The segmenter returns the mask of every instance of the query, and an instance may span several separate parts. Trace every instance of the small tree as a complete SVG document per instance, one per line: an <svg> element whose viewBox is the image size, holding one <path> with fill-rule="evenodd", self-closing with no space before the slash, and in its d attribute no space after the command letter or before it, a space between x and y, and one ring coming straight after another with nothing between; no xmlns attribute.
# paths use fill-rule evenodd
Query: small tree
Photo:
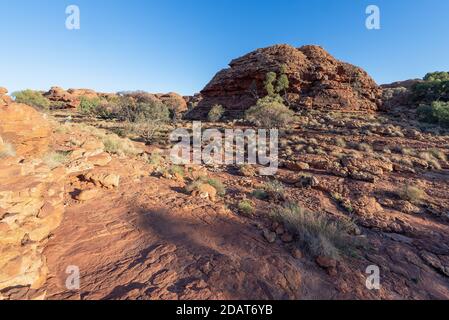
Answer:
<svg viewBox="0 0 449 320"><path fill-rule="evenodd" d="M275 91L274 82L276 81L277 75L275 72L269 72L266 74L265 87L268 96L272 96L275 95Z"/></svg>

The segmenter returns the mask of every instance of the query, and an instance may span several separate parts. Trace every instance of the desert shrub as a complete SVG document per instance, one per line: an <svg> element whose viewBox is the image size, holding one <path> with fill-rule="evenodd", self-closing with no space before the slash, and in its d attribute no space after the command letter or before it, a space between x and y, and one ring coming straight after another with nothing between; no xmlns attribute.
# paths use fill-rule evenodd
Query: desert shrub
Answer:
<svg viewBox="0 0 449 320"><path fill-rule="evenodd" d="M284 105L283 100L280 96L268 96L258 100L256 105L247 110L245 114L245 119L254 125L266 128L286 128L293 120L294 112Z"/></svg>
<svg viewBox="0 0 449 320"><path fill-rule="evenodd" d="M186 191L190 193L195 190L202 184L208 184L215 188L216 191L219 196L224 196L226 193L226 189L222 183L222 182L216 179L208 177L202 176L197 179L193 180L191 183L186 186Z"/></svg>
<svg viewBox="0 0 449 320"><path fill-rule="evenodd" d="M4 158L13 157L17 154L13 145L7 142L2 142L4 143L0 145L0 159ZM1 138L0 140L1 142Z"/></svg>
<svg viewBox="0 0 449 320"><path fill-rule="evenodd" d="M50 101L46 98L44 97L42 93L37 91L31 90L24 90L22 91L15 92L12 94L14 97L16 102L26 104L30 106L34 107L40 110L48 110L50 106Z"/></svg>
<svg viewBox="0 0 449 320"><path fill-rule="evenodd" d="M176 165L171 165L168 169L169 174L172 175L178 175L179 177L183 177L185 176L185 172L183 167Z"/></svg>
<svg viewBox="0 0 449 320"><path fill-rule="evenodd" d="M148 159L148 163L153 166L158 167L162 164L163 160L164 160L160 153L156 152L153 152Z"/></svg>
<svg viewBox="0 0 449 320"><path fill-rule="evenodd" d="M81 113L86 114L94 114L100 111L98 107L100 106L101 100L98 98L91 98L83 96L82 96L80 100L79 109Z"/></svg>
<svg viewBox="0 0 449 320"><path fill-rule="evenodd" d="M445 127L449 127L449 102L434 101L430 106L421 106L417 109L418 119L423 122L434 123Z"/></svg>
<svg viewBox="0 0 449 320"><path fill-rule="evenodd" d="M164 104L157 102L151 103L143 103L129 104L127 107L123 107L117 111L119 112L118 116L120 120L134 122L151 121L161 123L168 122L170 119L170 113L168 108Z"/></svg>
<svg viewBox="0 0 449 320"><path fill-rule="evenodd" d="M224 109L221 105L213 105L211 109L208 114L208 120L211 122L215 122L219 121L222 117L224 113L225 110Z"/></svg>
<svg viewBox="0 0 449 320"><path fill-rule="evenodd" d="M99 137L102 141L105 147L105 151L111 154L122 156L124 155L129 156L134 156L140 153L141 151L134 147L134 146L130 140L121 138L116 135L100 135Z"/></svg>
<svg viewBox="0 0 449 320"><path fill-rule="evenodd" d="M270 180L263 187L265 191L269 198L274 200L276 201L280 200L284 200L285 196L285 188L283 184L277 180Z"/></svg>
<svg viewBox="0 0 449 320"><path fill-rule="evenodd" d="M68 157L70 153L70 152L55 151L51 151L44 156L43 161L49 168L53 169L59 166L64 164L68 161Z"/></svg>
<svg viewBox="0 0 449 320"><path fill-rule="evenodd" d="M283 224L297 239L301 246L314 256L326 256L336 259L340 258L342 254L353 254L359 242L349 235L354 228L354 224L350 221L330 220L325 213L312 212L301 207L293 203L288 203L283 206L277 208L271 212L272 218Z"/></svg>
<svg viewBox="0 0 449 320"><path fill-rule="evenodd" d="M205 182L212 186L216 189L218 195L223 196L225 195L226 191L226 189L222 182L216 179L212 178L207 178L206 177Z"/></svg>
<svg viewBox="0 0 449 320"><path fill-rule="evenodd" d="M254 208L252 203L248 200L243 200L238 203L238 210L243 214L247 216L249 216L253 214L255 209Z"/></svg>
<svg viewBox="0 0 449 320"><path fill-rule="evenodd" d="M398 191L398 196L403 200L408 201L412 203L419 203L425 196L425 192L418 188L418 187L407 184L404 187Z"/></svg>
<svg viewBox="0 0 449 320"><path fill-rule="evenodd" d="M268 194L267 193L264 189L256 189L250 194L255 198L261 200L265 200L269 198Z"/></svg>

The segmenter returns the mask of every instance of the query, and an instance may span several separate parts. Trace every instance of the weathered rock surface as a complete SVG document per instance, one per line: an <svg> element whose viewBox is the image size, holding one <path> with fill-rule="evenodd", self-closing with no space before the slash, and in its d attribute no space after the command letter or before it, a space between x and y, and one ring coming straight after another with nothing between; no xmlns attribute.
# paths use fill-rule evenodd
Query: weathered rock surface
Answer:
<svg viewBox="0 0 449 320"><path fill-rule="evenodd" d="M5 106L0 106L0 135L5 140L10 142L14 145L17 155L23 156L36 155L40 155L46 152L48 147L51 131L49 123L44 117L43 115L31 107L23 104L12 103Z"/></svg>
<svg viewBox="0 0 449 320"><path fill-rule="evenodd" d="M213 104L221 104L226 110L229 117L240 116L245 110L254 105L258 97L265 97L264 80L268 72L275 72L279 74L283 71L288 77L290 84L286 97L292 106L298 107L345 110L361 110L370 111L377 110L380 103L381 90L368 74L360 68L337 60L319 46L305 46L297 48L287 45L276 45L267 48L259 49L231 62L230 67L219 72L201 92L203 98L196 109L189 113L190 118L204 118Z"/></svg>
<svg viewBox="0 0 449 320"><path fill-rule="evenodd" d="M6 88L0 87L0 106L5 106L11 103L12 103L12 98L7 95L8 91Z"/></svg>

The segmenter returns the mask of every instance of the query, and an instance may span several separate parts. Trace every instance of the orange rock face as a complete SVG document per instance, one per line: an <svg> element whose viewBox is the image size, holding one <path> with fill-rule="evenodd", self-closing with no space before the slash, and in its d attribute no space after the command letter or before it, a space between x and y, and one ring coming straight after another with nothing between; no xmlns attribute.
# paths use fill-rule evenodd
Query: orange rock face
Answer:
<svg viewBox="0 0 449 320"><path fill-rule="evenodd" d="M0 87L0 106L5 106L11 103L12 103L12 99L8 96L7 97L8 90L6 88Z"/></svg>
<svg viewBox="0 0 449 320"><path fill-rule="evenodd" d="M45 119L43 115L31 107L23 104L12 103L5 106L0 106L0 137L14 145L17 155L22 156L39 155L45 153L47 150L49 142L49 137L51 133L51 128L49 122Z"/></svg>
<svg viewBox="0 0 449 320"><path fill-rule="evenodd" d="M242 115L244 111L255 104L258 97L262 97L267 94L263 86L267 72L284 73L288 76L290 86L285 95L293 107L373 111L378 109L380 104L381 90L369 75L360 68L337 60L319 46L305 46L297 48L287 45L276 45L268 48L259 49L231 62L230 67L219 72L201 92L203 98L198 107L190 114L191 118L204 118L213 104L221 104L227 111L227 115L231 117Z"/></svg>

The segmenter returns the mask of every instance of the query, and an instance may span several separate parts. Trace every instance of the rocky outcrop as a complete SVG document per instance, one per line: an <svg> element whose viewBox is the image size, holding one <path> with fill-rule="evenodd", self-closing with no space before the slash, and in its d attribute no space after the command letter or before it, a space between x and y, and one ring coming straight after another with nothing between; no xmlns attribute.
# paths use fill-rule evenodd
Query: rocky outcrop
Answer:
<svg viewBox="0 0 449 320"><path fill-rule="evenodd" d="M47 268L45 258L42 254L51 232L57 228L62 220L64 209L63 197L64 193L64 185L62 181L65 175L63 168L52 170L39 160L25 159L18 157L1 160L0 167L0 300L3 295L3 290L13 287L17 288L21 287L33 290L37 289L44 284L47 276Z"/></svg>
<svg viewBox="0 0 449 320"><path fill-rule="evenodd" d="M47 272L45 258L42 254L45 245L51 232L58 227L62 219L64 207L63 203L65 168L58 168L53 170L39 158L48 148L50 132L50 125L46 119L34 109L25 105L13 103L5 107L0 107L0 134L16 152L3 153L0 163L0 299L5 298L3 291L12 288L30 290L38 289L46 280Z"/></svg>
<svg viewBox="0 0 449 320"><path fill-rule="evenodd" d="M0 106L5 106L11 103L12 103L12 98L7 95L8 91L6 88L0 87Z"/></svg>
<svg viewBox="0 0 449 320"><path fill-rule="evenodd" d="M221 104L226 110L229 117L238 117L248 108L254 105L258 97L264 97L267 93L264 88L264 81L268 72L285 73L288 77L290 85L285 96L292 107L301 108L311 108L372 111L377 110L380 104L381 90L369 75L360 68L337 60L319 46L305 46L297 48L287 45L277 45L267 48L259 49L231 62L230 67L219 72L201 92L203 98L198 107L188 114L190 118L204 118L213 104Z"/></svg>
<svg viewBox="0 0 449 320"><path fill-rule="evenodd" d="M65 107L66 108L77 108L80 102L79 98L78 98L67 91L59 87L52 87L48 92L44 93L44 96L48 99L53 102L59 103Z"/></svg>
<svg viewBox="0 0 449 320"><path fill-rule="evenodd" d="M51 130L49 123L44 117L43 115L31 107L23 104L12 103L5 106L0 106L0 135L6 140L14 144L18 156L41 155L47 151Z"/></svg>

